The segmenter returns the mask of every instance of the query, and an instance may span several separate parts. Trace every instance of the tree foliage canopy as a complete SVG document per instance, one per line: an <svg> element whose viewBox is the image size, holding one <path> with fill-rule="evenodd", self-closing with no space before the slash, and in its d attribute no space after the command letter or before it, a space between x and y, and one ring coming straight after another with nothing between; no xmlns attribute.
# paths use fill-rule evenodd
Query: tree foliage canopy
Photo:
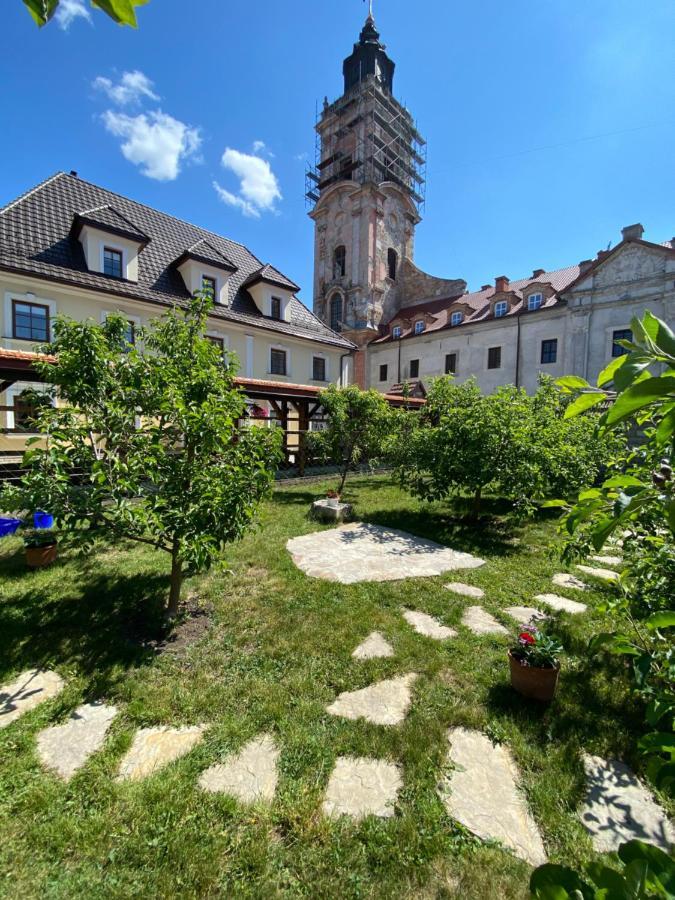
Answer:
<svg viewBox="0 0 675 900"><path fill-rule="evenodd" d="M148 0L91 0L91 5L103 11L117 24L137 27L135 7L147 4ZM50 21L58 10L60 0L21 0L28 9L37 26L42 27Z"/></svg>

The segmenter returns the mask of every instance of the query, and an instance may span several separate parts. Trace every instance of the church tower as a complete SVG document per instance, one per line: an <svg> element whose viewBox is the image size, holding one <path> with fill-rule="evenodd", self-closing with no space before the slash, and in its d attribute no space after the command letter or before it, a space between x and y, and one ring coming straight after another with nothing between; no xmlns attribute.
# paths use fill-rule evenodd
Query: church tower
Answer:
<svg viewBox="0 0 675 900"><path fill-rule="evenodd" d="M425 169L425 144L408 110L392 95L395 64L387 55L371 12L352 51L343 63L344 95L330 104L326 98L316 126L317 138L316 164L307 172L307 198L312 208L310 214L315 223L314 312L318 317L362 347L379 334L379 326L390 319L401 305L405 262L413 263L414 232L424 203Z"/></svg>

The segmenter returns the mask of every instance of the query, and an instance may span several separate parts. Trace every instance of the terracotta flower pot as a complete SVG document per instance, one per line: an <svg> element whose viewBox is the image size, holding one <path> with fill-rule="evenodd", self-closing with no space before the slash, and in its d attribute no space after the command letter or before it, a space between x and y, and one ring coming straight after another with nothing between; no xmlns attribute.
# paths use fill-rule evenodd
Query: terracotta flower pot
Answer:
<svg viewBox="0 0 675 900"><path fill-rule="evenodd" d="M25 548L26 560L28 566L32 568L37 568L49 566L57 559L57 543L43 546L29 546Z"/></svg>
<svg viewBox="0 0 675 900"><path fill-rule="evenodd" d="M512 687L523 696L543 702L549 702L555 697L560 669L560 664L555 668L541 668L523 665L509 649L509 657Z"/></svg>

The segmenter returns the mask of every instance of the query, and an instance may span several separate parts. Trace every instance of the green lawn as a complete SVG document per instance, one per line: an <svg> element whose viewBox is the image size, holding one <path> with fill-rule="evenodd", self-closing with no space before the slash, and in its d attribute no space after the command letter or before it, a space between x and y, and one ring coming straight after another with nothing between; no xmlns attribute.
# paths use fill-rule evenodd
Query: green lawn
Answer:
<svg viewBox="0 0 675 900"><path fill-rule="evenodd" d="M360 519L405 529L484 557L485 567L437 578L346 586L310 579L296 569L284 547L288 537L318 529L307 515L310 501L324 493L320 485L284 487L264 509L260 528L228 552L222 568L187 582L186 592L213 607L213 626L203 639L178 653L157 655L138 640L153 631L159 603L167 587L165 557L146 548L108 547L87 558L65 553L50 570L27 572L19 539L0 542L0 681L7 681L27 667L53 667L67 680L65 691L0 732L0 894L15 897L397 897L526 898L529 867L496 846L483 845L449 818L435 792L443 771L448 726L459 725L482 729L511 748L523 775L526 793L552 861L578 863L591 857L590 841L574 814L584 792L580 748L625 759L641 770L634 743L643 715L631 697L621 663L592 663L584 651L588 636L602 628L602 617L593 611L604 589L583 595L592 610L580 618L559 613L556 624L566 650L559 698L548 710L522 700L509 689L505 637L476 637L458 624L464 607L475 603L444 590L446 581L463 580L486 589L485 608L514 629L503 607L530 602L535 593L552 591L550 576L562 568L549 549L557 536L553 517L519 528L494 511L476 527L467 525L449 506L418 504L384 478L360 478L347 486ZM329 822L320 813L321 799L338 755L376 756L401 763L405 783L394 819ZM120 708L104 748L66 785L44 771L35 756L35 732L66 717L79 703L102 698ZM229 798L204 794L195 785L201 772L264 730L273 733L281 750L279 787L272 807L243 808ZM116 784L115 769L138 726L211 723L203 742L190 754L149 779L135 784ZM389 728L335 718L324 711L340 691L361 688L378 679L412 671L420 673L410 713L401 727ZM430 613L461 631L458 638L440 644L416 634L399 615L404 605ZM374 629L381 630L397 649L394 658L356 662L350 652Z"/></svg>

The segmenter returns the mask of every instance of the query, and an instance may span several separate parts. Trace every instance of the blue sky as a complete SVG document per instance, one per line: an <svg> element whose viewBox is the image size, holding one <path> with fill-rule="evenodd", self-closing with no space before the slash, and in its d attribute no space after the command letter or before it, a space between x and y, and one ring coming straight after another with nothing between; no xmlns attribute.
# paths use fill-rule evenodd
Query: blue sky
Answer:
<svg viewBox="0 0 675 900"><path fill-rule="evenodd" d="M438 276L465 278L473 289L501 274L520 278L538 267L551 269L574 263L619 240L621 226L641 220L649 240L663 240L675 236L675 9L672 0L653 0L637 6L633 0L486 0L471 4L374 0L377 25L397 66L394 92L411 110L428 142L427 207L416 239L416 264ZM19 0L4 0L1 108L5 138L0 145L0 204L57 170L77 170L82 177L238 240L303 286L302 298L311 306L313 237L303 198L305 159L313 156L315 104L341 94L341 64L358 35L367 11L361 0L260 0L243 4L222 0L152 0L139 11L140 29L119 28L82 0L67 0L64 17L38 32Z"/></svg>

